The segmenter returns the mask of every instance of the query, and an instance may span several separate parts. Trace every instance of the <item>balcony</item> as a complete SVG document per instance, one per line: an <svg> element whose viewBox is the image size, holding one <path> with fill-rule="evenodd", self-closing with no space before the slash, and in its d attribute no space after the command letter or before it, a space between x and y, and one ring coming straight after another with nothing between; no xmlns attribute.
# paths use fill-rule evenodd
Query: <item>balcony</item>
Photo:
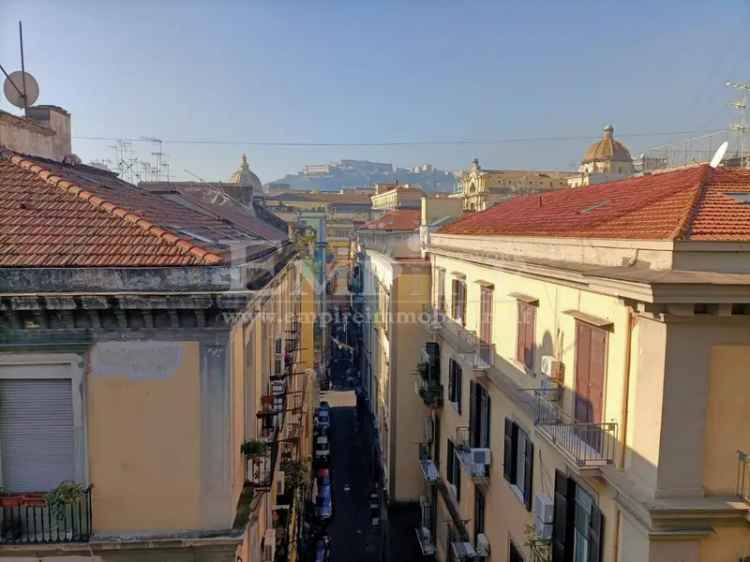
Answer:
<svg viewBox="0 0 750 562"><path fill-rule="evenodd" d="M442 406L443 400L443 388L441 384L434 381L427 381L420 376L415 378L415 392L429 408L438 408Z"/></svg>
<svg viewBox="0 0 750 562"><path fill-rule="evenodd" d="M420 526L415 529L416 536L423 556L433 556L437 552L432 534L432 519L433 509L432 502L425 496L420 496L419 500L421 513Z"/></svg>
<svg viewBox="0 0 750 562"><path fill-rule="evenodd" d="M541 388L537 393L537 409L535 423L538 433L553 445L579 469L595 469L613 463L617 441L617 424L613 422L594 423L582 422L571 419L561 408L559 404L548 399Z"/></svg>
<svg viewBox="0 0 750 562"><path fill-rule="evenodd" d="M531 554L531 562L551 562L552 556L551 542L548 540L534 539L529 542L529 547Z"/></svg>
<svg viewBox="0 0 750 562"><path fill-rule="evenodd" d="M0 496L0 544L43 544L88 542L92 534L92 512L91 485L74 500L58 507L48 505L44 496L35 494Z"/></svg>
<svg viewBox="0 0 750 562"><path fill-rule="evenodd" d="M738 449L737 487L737 496L741 498L746 502L750 503L750 454Z"/></svg>
<svg viewBox="0 0 750 562"><path fill-rule="evenodd" d="M437 468L429 453L429 446L425 444L419 444L419 461L421 470L426 483L431 484L436 484L439 478L439 473Z"/></svg>
<svg viewBox="0 0 750 562"><path fill-rule="evenodd" d="M462 362L469 365L472 369L480 374L486 371L494 366L495 350L495 345L481 340L475 331L470 330L452 320L444 319L441 325L440 335L449 343L460 357Z"/></svg>
<svg viewBox="0 0 750 562"><path fill-rule="evenodd" d="M437 335L440 331L444 323L445 317L444 313L427 305L423 310L423 318L427 332L433 335Z"/></svg>
<svg viewBox="0 0 750 562"><path fill-rule="evenodd" d="M488 485L489 469L491 462L491 449L487 448L475 448L471 447L471 439L469 427L463 426L456 429L455 444L455 454L457 459L461 465L470 475L475 484L484 486Z"/></svg>

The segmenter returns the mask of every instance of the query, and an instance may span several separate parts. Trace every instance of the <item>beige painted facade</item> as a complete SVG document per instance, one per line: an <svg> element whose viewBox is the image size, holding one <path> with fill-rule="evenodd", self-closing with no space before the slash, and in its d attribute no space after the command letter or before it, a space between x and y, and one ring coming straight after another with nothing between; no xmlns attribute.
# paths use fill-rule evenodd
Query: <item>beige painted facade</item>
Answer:
<svg viewBox="0 0 750 562"><path fill-rule="evenodd" d="M463 199L463 207L465 211L482 211L501 201L518 194L523 194L548 191L568 187L567 178L573 175L573 173L550 171L484 169L479 165L479 161L475 159L469 168L458 177L458 191L450 197Z"/></svg>
<svg viewBox="0 0 750 562"><path fill-rule="evenodd" d="M560 241L571 255L589 252L586 262L600 267L594 276L564 265L558 246L532 241L432 234L428 251L432 267L432 308L444 308L428 322L428 340L439 343L443 405L432 411L438 427L429 453L441 476L436 483L423 482L431 534L426 544L436 548L438 560L446 560L450 543L465 540L478 547L476 494L484 496L484 534L490 547L485 561L507 562L512 544L525 561L551 560L549 548L542 540L534 551L529 548L537 495L554 503L556 471L570 480L580 502L591 502L602 515L601 560L605 562L734 562L750 555L750 505L737 495L738 450L750 450L749 403L750 317L746 313L750 290L713 283L690 283L677 290L644 273L640 279L621 279L608 251L594 252L572 240ZM459 444L462 430L472 425L470 398L472 382L486 390L490 400L489 446L492 458L485 475L473 477L469 466L460 462L460 491L451 492L447 439ZM581 398L583 343L578 341L587 328L603 336L601 414L594 424L576 420L576 398ZM526 435L533 448L530 510L525 503L524 491L505 477L506 419ZM529 305L534 311L529 366L518 360L519 307ZM492 289L491 361L481 355L481 291ZM686 244L661 248L663 273L684 260L683 252L696 256ZM452 314L453 279L466 285L465 326ZM558 386L541 373L544 355L562 364L561 391L534 391ZM722 247L702 247L706 260L691 260L694 271L708 270L720 259ZM450 359L461 366L461 407L451 400ZM728 253L723 270L743 270ZM524 248L534 249L533 257L525 257Z"/></svg>
<svg viewBox="0 0 750 562"><path fill-rule="evenodd" d="M49 343L39 352L22 343L4 341L0 357L0 381L46 378L71 382L73 393L74 480L91 487L91 510L93 537L86 543L23 545L0 544L0 556L16 560L61 559L84 552L101 560L237 560L260 560L268 530L274 527L279 460L286 446L293 458L309 464L315 385L313 370L312 314L315 297L304 278L300 261L288 261L262 290L232 295L233 302L245 303L241 309L228 310L204 327L186 327L189 311L179 311L179 323L153 330L131 327L99 330L92 339L74 343ZM297 408L294 413L278 417L277 437L299 436L280 447L268 486L251 490L247 487L248 465L239 448L246 440L270 438L261 432L256 413L262 410L262 397L271 394L269 376L278 370L287 353L294 362L287 389ZM36 336L27 333L26 342Z"/></svg>
<svg viewBox="0 0 750 562"><path fill-rule="evenodd" d="M409 208L419 209L421 205L421 199L426 195L420 188L407 185L389 184L378 184L376 187L376 194L371 196L372 209L380 212L394 209Z"/></svg>
<svg viewBox="0 0 750 562"><path fill-rule="evenodd" d="M383 470L383 482L389 502L416 502L420 494L421 480L419 468L413 461L423 434L423 421L426 409L414 392L415 369L426 334L419 319L424 307L429 301L429 264L418 256L418 233L404 233L368 232L368 239L360 237L360 265L365 303L362 343L362 370L365 390L377 428L379 453ZM411 257L405 257L401 251L404 237L411 237L414 241Z"/></svg>

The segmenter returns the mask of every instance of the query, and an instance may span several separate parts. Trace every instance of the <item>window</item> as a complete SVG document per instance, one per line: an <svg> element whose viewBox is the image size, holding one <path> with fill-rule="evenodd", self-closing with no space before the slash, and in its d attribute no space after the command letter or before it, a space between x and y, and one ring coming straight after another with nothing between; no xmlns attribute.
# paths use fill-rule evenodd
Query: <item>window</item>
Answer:
<svg viewBox="0 0 750 562"><path fill-rule="evenodd" d="M519 425L509 418L505 418L503 477L515 487L528 511L531 511L532 503L532 494L534 447L533 442L529 439L528 435Z"/></svg>
<svg viewBox="0 0 750 562"><path fill-rule="evenodd" d="M451 358L449 364L449 389L448 387L449 394L448 398L450 402L454 403L459 414L461 414L462 392L462 370L459 364Z"/></svg>
<svg viewBox="0 0 750 562"><path fill-rule="evenodd" d="M437 289L436 302L437 308L440 313L445 313L445 269L437 269Z"/></svg>
<svg viewBox="0 0 750 562"><path fill-rule="evenodd" d="M524 562L523 558L519 551L515 545L511 540L509 543L509 559L508 557L509 562Z"/></svg>
<svg viewBox="0 0 750 562"><path fill-rule="evenodd" d="M2 487L11 492L26 492L52 490L62 481L76 479L75 468L74 422L73 406L74 402L71 379L33 378L0 379L0 442L2 446Z"/></svg>
<svg viewBox="0 0 750 562"><path fill-rule="evenodd" d="M470 387L470 412L469 417L470 437L471 447L476 448L490 448L491 406L491 402L489 394L483 386L472 381Z"/></svg>
<svg viewBox="0 0 750 562"><path fill-rule="evenodd" d="M576 483L574 479L568 477L559 471L555 472L555 480L554 524L552 542L552 562L601 562L602 542L604 530L604 517L595 502L593 496Z"/></svg>
<svg viewBox="0 0 750 562"><path fill-rule="evenodd" d="M461 489L461 471L460 464L455 455L455 450L453 441L449 439L447 441L447 454L446 475L449 483L455 486L456 492L456 502L460 501Z"/></svg>
<svg viewBox="0 0 750 562"><path fill-rule="evenodd" d="M516 359L523 364L529 369L533 369L534 357L534 339L535 325L536 307L530 303L518 301L518 322Z"/></svg>
<svg viewBox="0 0 750 562"><path fill-rule="evenodd" d="M479 487L475 487L474 523L474 533L475 541L478 534L485 532L485 520L486 500L483 493Z"/></svg>
<svg viewBox="0 0 750 562"><path fill-rule="evenodd" d="M577 320L576 325L576 360L575 415L576 421L587 423L597 423L602 422L603 390L606 360L607 331L603 329Z"/></svg>
<svg viewBox="0 0 750 562"><path fill-rule="evenodd" d="M465 326L466 287L466 283L462 280L458 279L453 279L452 284L452 302L451 315L453 319L457 321L463 326Z"/></svg>
<svg viewBox="0 0 750 562"><path fill-rule="evenodd" d="M482 286L480 298L480 353L481 357L485 362L489 363L491 359L490 355L493 353L491 348L492 340L492 325L493 303L493 288L486 286Z"/></svg>

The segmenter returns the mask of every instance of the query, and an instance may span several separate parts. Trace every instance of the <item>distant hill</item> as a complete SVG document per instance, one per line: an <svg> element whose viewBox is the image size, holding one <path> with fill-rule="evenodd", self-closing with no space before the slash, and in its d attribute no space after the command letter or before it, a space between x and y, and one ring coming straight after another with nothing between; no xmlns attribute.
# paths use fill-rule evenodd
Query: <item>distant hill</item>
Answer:
<svg viewBox="0 0 750 562"><path fill-rule="evenodd" d="M394 169L392 164L373 162L361 160L343 160L330 164L305 166L305 170L294 174L289 174L268 184L272 186L276 184L287 184L291 189L332 191L344 188L361 187L367 187L377 183L385 183L397 181L404 184L419 184L424 191L435 192L452 192L456 184L456 179L451 173L434 168L428 164L422 165L411 169L401 168Z"/></svg>

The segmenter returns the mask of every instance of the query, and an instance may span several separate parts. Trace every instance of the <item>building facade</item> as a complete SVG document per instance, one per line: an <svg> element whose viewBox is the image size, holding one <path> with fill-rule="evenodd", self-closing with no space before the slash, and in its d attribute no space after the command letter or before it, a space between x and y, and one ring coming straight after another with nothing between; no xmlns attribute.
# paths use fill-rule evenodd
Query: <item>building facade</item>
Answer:
<svg viewBox="0 0 750 562"><path fill-rule="evenodd" d="M548 191L567 187L567 182L572 173L551 171L513 170L503 170L483 169L480 165L478 159L474 159L469 169L461 173L458 179L458 191L450 196L463 199L465 211L481 211L513 196Z"/></svg>
<svg viewBox="0 0 750 562"><path fill-rule="evenodd" d="M168 196L139 189L98 168L18 154L7 140L0 159L0 450L0 556L16 560L63 559L94 556L102 560L274 560L293 556L305 485L285 486L284 470L302 472L309 450L314 382L311 355L301 351L312 347L302 311L310 307L293 243L258 233L278 231L249 213L244 222L173 193Z"/></svg>
<svg viewBox="0 0 750 562"><path fill-rule="evenodd" d="M749 485L750 417L744 397L750 390L750 379L743 374L750 352L748 240L746 193L750 192L749 173L701 167L539 196L517 198L451 224L431 234L427 251L432 267L432 304L424 362L420 366L422 395L431 412L417 462L423 472L422 517L416 531L424 552L440 561L482 558L489 561L732 562L750 556Z"/></svg>

